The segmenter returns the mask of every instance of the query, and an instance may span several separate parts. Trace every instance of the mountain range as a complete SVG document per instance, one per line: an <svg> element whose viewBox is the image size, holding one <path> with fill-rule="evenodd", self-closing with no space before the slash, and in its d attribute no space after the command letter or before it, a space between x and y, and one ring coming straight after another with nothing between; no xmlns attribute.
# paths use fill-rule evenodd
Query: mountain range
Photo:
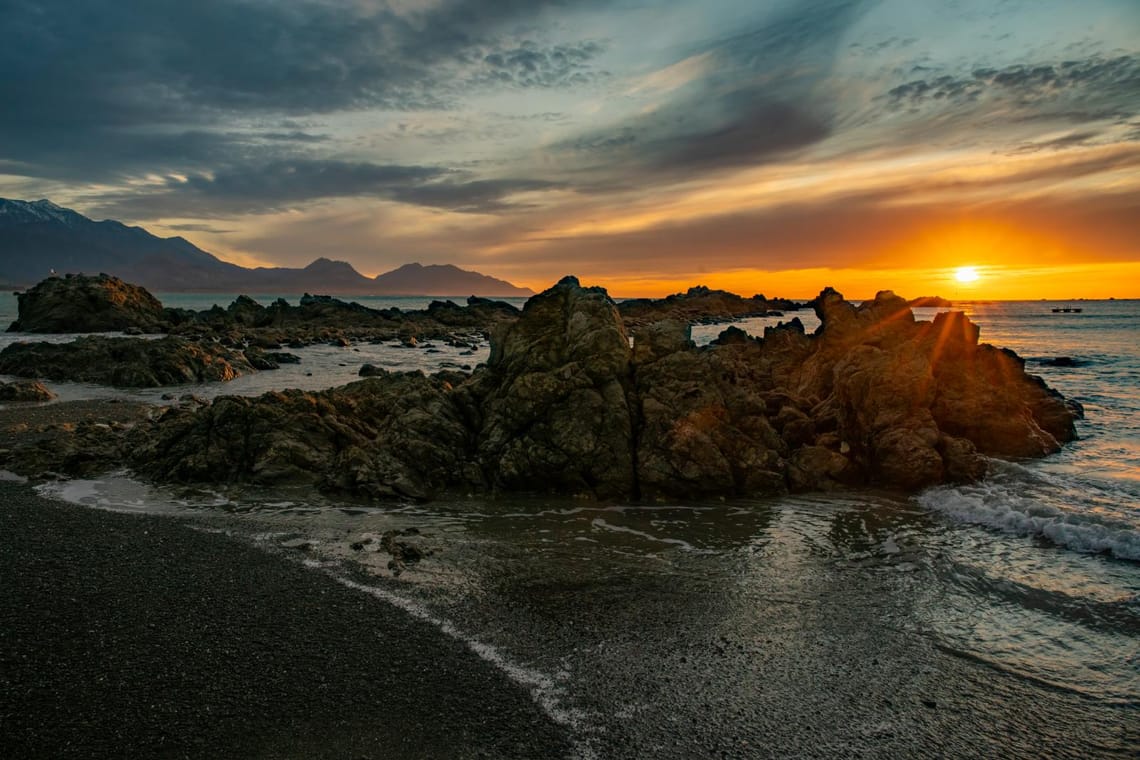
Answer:
<svg viewBox="0 0 1140 760"><path fill-rule="evenodd" d="M142 228L111 220L97 221L46 200L30 201L0 199L0 281L13 286L29 286L52 274L105 272L158 292L295 293L305 292L344 295L396 295L517 297L533 295L532 291L492 277L450 265L408 264L370 279L345 262L319 258L303 268L266 267L248 268L225 262L180 237L160 238Z"/></svg>

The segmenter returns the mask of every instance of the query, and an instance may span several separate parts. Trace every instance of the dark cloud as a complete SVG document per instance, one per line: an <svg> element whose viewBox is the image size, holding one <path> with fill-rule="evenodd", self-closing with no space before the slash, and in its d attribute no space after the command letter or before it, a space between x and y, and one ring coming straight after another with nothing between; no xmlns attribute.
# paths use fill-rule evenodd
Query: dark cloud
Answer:
<svg viewBox="0 0 1140 760"><path fill-rule="evenodd" d="M470 81L475 84L504 85L515 87L552 88L588 84L609 74L591 68L592 59L598 56L605 48L597 41L587 41L571 45L560 45L544 48L531 41L524 41L520 46L510 49L493 51L483 57L482 66L472 74Z"/></svg>
<svg viewBox="0 0 1140 760"><path fill-rule="evenodd" d="M504 179L436 182L405 185L395 189L391 196L394 200L420 205L472 213L487 213L523 207L519 204L506 202L505 198L516 193L539 191L563 187L560 183L542 180L508 178Z"/></svg>
<svg viewBox="0 0 1140 760"><path fill-rule="evenodd" d="M981 102L1000 101L1021 109L1015 114L1018 119L1039 119L1064 118L1073 121L1128 119L1140 112L1140 56L1125 55L1110 58L1094 57L1083 60L1011 65L1003 68L979 67L966 76L947 74L916 79L894 87L884 97L892 108L916 111L931 108L956 108Z"/></svg>
<svg viewBox="0 0 1140 760"><path fill-rule="evenodd" d="M87 200L90 213L112 217L149 218L169 216L228 217L239 214L275 212L297 207L316 200L343 197L368 197L470 213L485 213L513 208L506 198L516 193L547 189L557 186L551 181L507 178L490 180L473 179L467 173L437 167L410 165L383 165L370 163L321 160L299 160L235 166L207 174L194 174L182 179L167 179L161 186L101 195Z"/></svg>
<svg viewBox="0 0 1140 760"><path fill-rule="evenodd" d="M1076 147L1088 146L1102 134L1096 131L1081 131L1060 137L1046 140L1025 143L1018 146L1009 152L1016 154L1034 153L1043 151L1060 150Z"/></svg>
<svg viewBox="0 0 1140 760"><path fill-rule="evenodd" d="M287 3L235 0L0 0L0 159L17 160L38 176L104 181L130 172L183 170L258 157L247 136L233 135L234 122L275 114L301 116L364 108L403 110L452 108L475 88L508 84L511 88L572 86L595 77L590 65L601 46L590 42L552 46L518 43L512 31L517 22L535 18L544 7L568 4L554 1L446 0L418 13L400 14L381 3L352 3L299 0ZM273 130L264 135L265 142L316 143L319 136Z"/></svg>
<svg viewBox="0 0 1140 760"><path fill-rule="evenodd" d="M184 224L177 224L165 225L166 229L179 232L196 232L214 234L228 234L236 230L228 228L223 228L204 223L186 223Z"/></svg>
<svg viewBox="0 0 1140 760"><path fill-rule="evenodd" d="M833 133L833 100L820 93L819 83L830 75L831 64L840 49L839 38L871 3L855 0L818 0L793 4L781 14L759 20L754 28L683 52L687 55L706 55L712 62L704 76L681 89L658 107L605 130L595 130L560 142L554 148L594 167L613 182L626 185L635 174L684 175L765 162L822 141Z"/></svg>
<svg viewBox="0 0 1140 760"><path fill-rule="evenodd" d="M257 139L273 141L301 143L317 143L326 142L331 139L327 134L315 134L297 130L288 132L260 132L255 135Z"/></svg>

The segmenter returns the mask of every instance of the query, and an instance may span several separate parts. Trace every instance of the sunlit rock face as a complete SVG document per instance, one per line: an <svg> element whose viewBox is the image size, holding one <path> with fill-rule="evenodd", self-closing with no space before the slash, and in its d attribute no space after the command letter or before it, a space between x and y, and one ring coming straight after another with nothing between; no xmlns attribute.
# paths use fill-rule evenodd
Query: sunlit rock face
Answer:
<svg viewBox="0 0 1140 760"><path fill-rule="evenodd" d="M873 485L912 490L943 482L976 480L986 473L986 456L1045 456L1073 437L1076 408L1028 374L1015 354L978 343L978 329L959 313L940 314L933 322L917 322L904 300L887 291L857 307L829 288L812 303L822 322L813 336L796 319L754 338L731 326L708 346L695 347L685 322L661 319L635 328L632 341L607 293L568 277L530 300L517 321L502 324L493 334L491 360L472 375L388 373L319 393L273 393L257 399L222 398L199 410L176 410L132 431L133 462L139 470L159 480L269 483L287 481L376 498L430 498L444 492L547 492L619 499L736 496Z"/></svg>

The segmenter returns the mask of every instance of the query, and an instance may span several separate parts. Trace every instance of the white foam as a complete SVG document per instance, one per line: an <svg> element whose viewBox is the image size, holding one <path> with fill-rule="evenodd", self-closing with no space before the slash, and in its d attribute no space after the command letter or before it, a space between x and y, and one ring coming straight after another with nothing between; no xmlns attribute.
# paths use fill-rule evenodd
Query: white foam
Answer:
<svg viewBox="0 0 1140 760"><path fill-rule="evenodd" d="M1121 521L1104 518L1094 514L1062 510L1044 503L1037 499L1019 494L1008 485L985 482L976 485L953 487L942 486L927 490L916 498L923 506L960 521L992 528L1016 535L1045 537L1057 545L1082 553L1110 553L1118 558L1140 560L1140 530Z"/></svg>
<svg viewBox="0 0 1140 760"><path fill-rule="evenodd" d="M590 524L596 528L609 531L630 534L652 541L662 543L676 545L687 551L696 551L695 547L684 540L658 537L646 532L624 526L615 525L608 522L601 518L595 518Z"/></svg>
<svg viewBox="0 0 1140 760"><path fill-rule="evenodd" d="M480 658L493 666L516 683L528 689L534 702L556 723L579 732L585 729L585 716L582 711L565 706L562 702L564 690L560 685L557 678L514 662L498 648L468 635L451 622L435 615L424 605L380 587L359 583L329 570L324 563L307 560L303 564L312 569L323 569L329 577L344 586L370 595L402 610L413 617L430 624L448 636L461 642ZM576 742L575 757L588 760L596 756L592 749L581 742ZM564 672L559 675L564 679L569 675Z"/></svg>

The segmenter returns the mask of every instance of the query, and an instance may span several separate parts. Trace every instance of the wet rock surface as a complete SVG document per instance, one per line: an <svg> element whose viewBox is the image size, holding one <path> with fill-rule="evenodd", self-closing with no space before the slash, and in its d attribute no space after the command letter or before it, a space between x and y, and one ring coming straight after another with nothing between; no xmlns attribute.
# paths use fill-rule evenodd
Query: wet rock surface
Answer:
<svg viewBox="0 0 1140 760"><path fill-rule="evenodd" d="M41 383L37 381L17 381L10 383L0 382L0 402L40 402L49 401L57 397L54 393Z"/></svg>
<svg viewBox="0 0 1140 760"><path fill-rule="evenodd" d="M603 498L655 498L751 495L875 485L911 491L942 482L978 480L986 471L984 455L1004 457L1043 456L1075 437L1074 420L1080 411L1026 372L1017 355L978 342L978 329L960 313L941 314L931 322L917 322L905 301L888 291L857 307L829 288L812 303L822 325L810 336L796 319L754 338L731 326L707 347L694 347L685 321L659 319L635 329L632 344L617 308L602 288L586 288L570 276L528 302L520 318L495 328L489 362L469 376L458 373L385 373L329 391L271 393L256 399L224 397L201 409L175 408L130 431L129 463L145 475L163 481L230 483L298 483L375 498L427 499L445 492L555 492Z"/></svg>

